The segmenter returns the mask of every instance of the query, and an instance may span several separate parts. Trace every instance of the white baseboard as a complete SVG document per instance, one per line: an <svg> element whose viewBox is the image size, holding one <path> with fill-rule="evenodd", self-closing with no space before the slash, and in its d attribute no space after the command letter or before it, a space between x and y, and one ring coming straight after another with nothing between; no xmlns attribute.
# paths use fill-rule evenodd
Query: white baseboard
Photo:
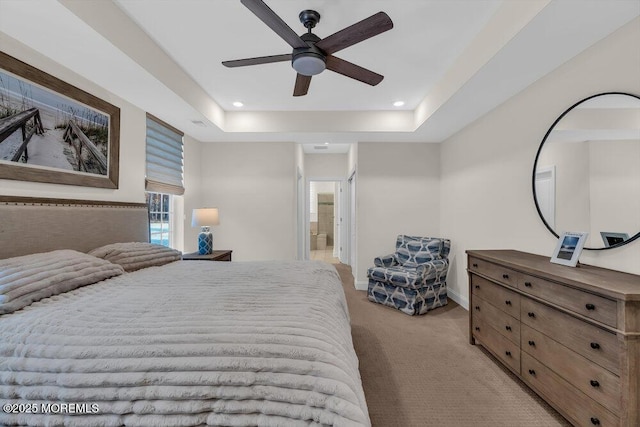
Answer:
<svg viewBox="0 0 640 427"><path fill-rule="evenodd" d="M357 290L366 291L368 287L368 281L356 281L355 283L355 287Z"/></svg>
<svg viewBox="0 0 640 427"><path fill-rule="evenodd" d="M458 304L467 310L469 309L469 303L468 298L463 297L456 292L449 288L447 290L447 294L448 298L450 298Z"/></svg>

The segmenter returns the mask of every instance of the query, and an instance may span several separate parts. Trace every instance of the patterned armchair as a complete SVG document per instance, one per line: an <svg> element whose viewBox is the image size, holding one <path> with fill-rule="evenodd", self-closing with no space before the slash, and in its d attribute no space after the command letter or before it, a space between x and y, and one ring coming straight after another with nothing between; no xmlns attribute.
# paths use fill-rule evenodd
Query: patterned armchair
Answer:
<svg viewBox="0 0 640 427"><path fill-rule="evenodd" d="M375 266L368 269L368 300L396 308L409 315L423 314L430 310L447 304L446 278L449 266L448 256L450 249L450 240L441 238L419 237L399 235L396 242L396 250L394 254L375 258L374 262Z"/></svg>

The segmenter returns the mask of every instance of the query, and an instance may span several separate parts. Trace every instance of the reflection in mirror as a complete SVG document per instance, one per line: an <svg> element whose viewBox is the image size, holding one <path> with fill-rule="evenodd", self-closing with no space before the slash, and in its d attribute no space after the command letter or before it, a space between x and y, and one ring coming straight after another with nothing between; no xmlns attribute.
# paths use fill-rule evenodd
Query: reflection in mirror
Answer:
<svg viewBox="0 0 640 427"><path fill-rule="evenodd" d="M640 98L633 95L617 93L608 93L590 97L572 106L554 123L541 143L535 162L533 179L534 197L539 214L551 232L557 236L565 231L589 232L584 249L605 249L622 245L640 237Z"/></svg>

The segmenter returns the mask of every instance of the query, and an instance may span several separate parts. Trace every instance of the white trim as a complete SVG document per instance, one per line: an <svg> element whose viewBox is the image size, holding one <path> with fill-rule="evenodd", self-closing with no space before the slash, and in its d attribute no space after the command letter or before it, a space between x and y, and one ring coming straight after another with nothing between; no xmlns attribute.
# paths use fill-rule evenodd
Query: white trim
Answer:
<svg viewBox="0 0 640 427"><path fill-rule="evenodd" d="M305 245L308 245L308 235L305 235L305 210L304 206L306 198L304 193L306 188L303 174L299 165L297 168L296 190L297 206L296 219L297 223L296 227L297 239L297 260L303 260L308 259L308 255L305 259Z"/></svg>
<svg viewBox="0 0 640 427"><path fill-rule="evenodd" d="M541 210L545 220L552 229L555 229L556 209L556 170L555 165L547 167L541 167L536 169L535 176L536 198L540 210ZM540 186L541 190L546 192L547 197L542 199L538 198L538 187ZM547 215L544 215L546 210Z"/></svg>
<svg viewBox="0 0 640 427"><path fill-rule="evenodd" d="M306 236L310 236L310 181L333 182L338 182L340 187L344 188L345 178L343 177L307 177L305 181L305 196L304 201L305 223L304 232ZM341 198L339 205L341 208L339 214L344 218L343 206L344 208L344 196L345 192L344 191L334 195L334 199ZM310 243L307 237L305 244L304 252L306 261L310 259ZM341 223L339 226L340 236L340 244L343 244L343 227Z"/></svg>
<svg viewBox="0 0 640 427"><path fill-rule="evenodd" d="M355 287L357 290L366 291L368 288L368 281L356 281L355 283Z"/></svg>
<svg viewBox="0 0 640 427"><path fill-rule="evenodd" d="M464 297L463 297L451 289L447 287L447 295L448 297L468 311L469 307L469 303L468 298Z"/></svg>

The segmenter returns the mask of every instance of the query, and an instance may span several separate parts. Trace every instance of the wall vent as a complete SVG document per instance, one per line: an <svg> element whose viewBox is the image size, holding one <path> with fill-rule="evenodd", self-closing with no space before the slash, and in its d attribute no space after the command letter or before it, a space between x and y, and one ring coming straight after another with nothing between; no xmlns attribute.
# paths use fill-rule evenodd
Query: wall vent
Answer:
<svg viewBox="0 0 640 427"><path fill-rule="evenodd" d="M314 149L317 150L325 150L329 148L327 145L314 145Z"/></svg>
<svg viewBox="0 0 640 427"><path fill-rule="evenodd" d="M206 127L207 125L201 120L193 120L191 121L194 125L202 127Z"/></svg>

